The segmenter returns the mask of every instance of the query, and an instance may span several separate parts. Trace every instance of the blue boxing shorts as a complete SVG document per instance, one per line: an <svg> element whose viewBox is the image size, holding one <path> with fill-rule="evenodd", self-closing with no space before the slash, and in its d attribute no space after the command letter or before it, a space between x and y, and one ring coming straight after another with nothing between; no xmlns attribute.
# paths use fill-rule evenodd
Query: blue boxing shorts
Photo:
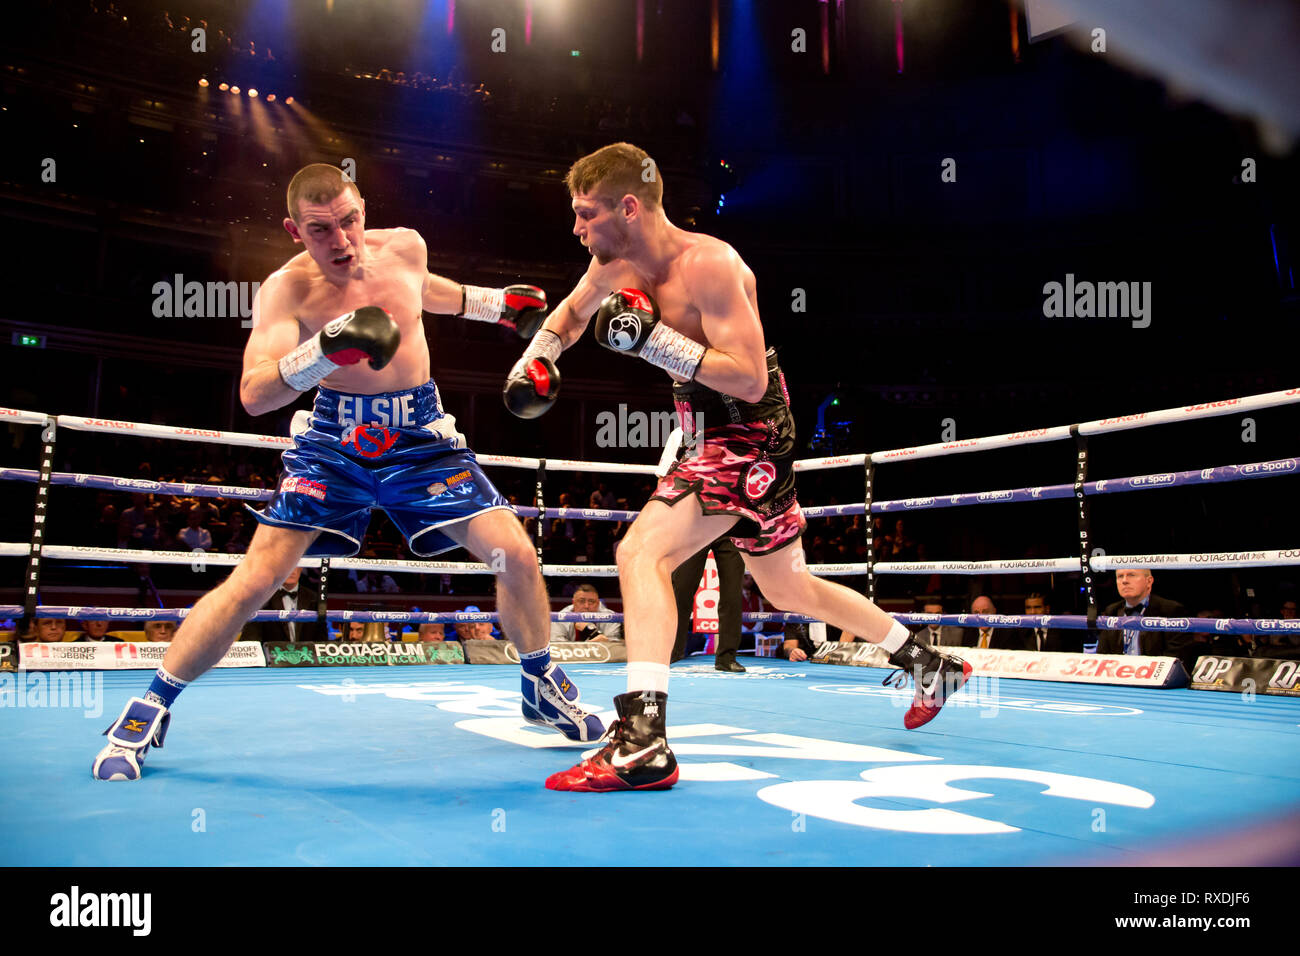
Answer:
<svg viewBox="0 0 1300 956"><path fill-rule="evenodd" d="M348 557L358 554L373 508L384 510L404 536L412 553L425 558L458 546L442 529L493 509L513 509L484 474L463 435L456 431L454 416L444 413L436 385L431 381L412 390L357 396L319 387L306 430L293 429L294 447L282 455L282 472L273 498L263 512L249 509L260 524L323 531L306 553L310 557Z"/></svg>

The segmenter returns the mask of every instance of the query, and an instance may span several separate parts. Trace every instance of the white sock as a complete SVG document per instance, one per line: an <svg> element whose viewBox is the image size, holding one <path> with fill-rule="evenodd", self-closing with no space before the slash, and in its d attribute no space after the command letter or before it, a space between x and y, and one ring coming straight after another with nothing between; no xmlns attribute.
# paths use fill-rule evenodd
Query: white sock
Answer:
<svg viewBox="0 0 1300 956"><path fill-rule="evenodd" d="M896 653L903 645L910 635L910 633L905 626L894 619L892 626L886 636L879 642L879 646L891 654Z"/></svg>
<svg viewBox="0 0 1300 956"><path fill-rule="evenodd" d="M669 682L669 665L650 662L638 661L629 661L627 665L627 693L650 690L667 694Z"/></svg>

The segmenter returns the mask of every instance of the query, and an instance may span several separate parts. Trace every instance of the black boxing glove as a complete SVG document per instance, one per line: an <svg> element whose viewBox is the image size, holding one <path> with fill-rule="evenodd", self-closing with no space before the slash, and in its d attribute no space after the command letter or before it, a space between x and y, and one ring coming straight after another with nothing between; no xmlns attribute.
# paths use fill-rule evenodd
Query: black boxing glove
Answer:
<svg viewBox="0 0 1300 956"><path fill-rule="evenodd" d="M706 350L705 346L683 335L660 321L659 306L649 294L637 289L619 289L605 298L594 317L596 342L610 350L640 357L652 364L686 380L693 379Z"/></svg>
<svg viewBox="0 0 1300 956"><path fill-rule="evenodd" d="M331 321L318 333L279 360L278 366L281 379L290 387L298 391L306 391L340 368L368 358L370 367L377 371L386 367L395 354L400 343L400 330L386 309L368 305Z"/></svg>
<svg viewBox="0 0 1300 956"><path fill-rule="evenodd" d="M503 400L510 412L520 418L533 419L545 413L557 401L560 385L560 376L554 361L562 351L562 342L557 333L542 329L533 339L528 348L508 374L503 390Z"/></svg>
<svg viewBox="0 0 1300 956"><path fill-rule="evenodd" d="M547 300L543 290L533 285L513 285L500 289L463 285L462 304L459 316L470 320L491 322L512 329L523 339L531 339L544 322L547 312Z"/></svg>

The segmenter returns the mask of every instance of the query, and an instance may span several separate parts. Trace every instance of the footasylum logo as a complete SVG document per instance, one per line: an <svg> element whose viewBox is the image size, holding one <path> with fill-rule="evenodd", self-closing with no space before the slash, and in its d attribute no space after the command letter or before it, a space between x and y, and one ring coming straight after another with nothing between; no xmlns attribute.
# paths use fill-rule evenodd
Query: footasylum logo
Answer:
<svg viewBox="0 0 1300 956"><path fill-rule="evenodd" d="M73 885L69 893L56 893L51 898L50 925L56 927L131 927L135 936L148 936L151 931L151 893L82 893L77 885Z"/></svg>

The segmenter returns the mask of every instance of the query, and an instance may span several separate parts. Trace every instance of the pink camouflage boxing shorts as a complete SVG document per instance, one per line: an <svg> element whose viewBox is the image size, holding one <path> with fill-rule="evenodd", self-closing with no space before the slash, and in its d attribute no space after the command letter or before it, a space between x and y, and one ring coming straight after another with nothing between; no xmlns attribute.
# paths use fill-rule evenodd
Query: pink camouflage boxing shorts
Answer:
<svg viewBox="0 0 1300 956"><path fill-rule="evenodd" d="M768 351L768 390L757 403L746 403L693 382L673 386L674 403L684 431L682 453L667 474L660 480L651 499L673 505L694 493L698 498L704 515L733 514L738 519L729 538L738 549L753 556L771 553L794 541L807 526L796 498L793 464L795 429L784 378L778 366L774 349ZM697 421L704 426L697 433Z"/></svg>

